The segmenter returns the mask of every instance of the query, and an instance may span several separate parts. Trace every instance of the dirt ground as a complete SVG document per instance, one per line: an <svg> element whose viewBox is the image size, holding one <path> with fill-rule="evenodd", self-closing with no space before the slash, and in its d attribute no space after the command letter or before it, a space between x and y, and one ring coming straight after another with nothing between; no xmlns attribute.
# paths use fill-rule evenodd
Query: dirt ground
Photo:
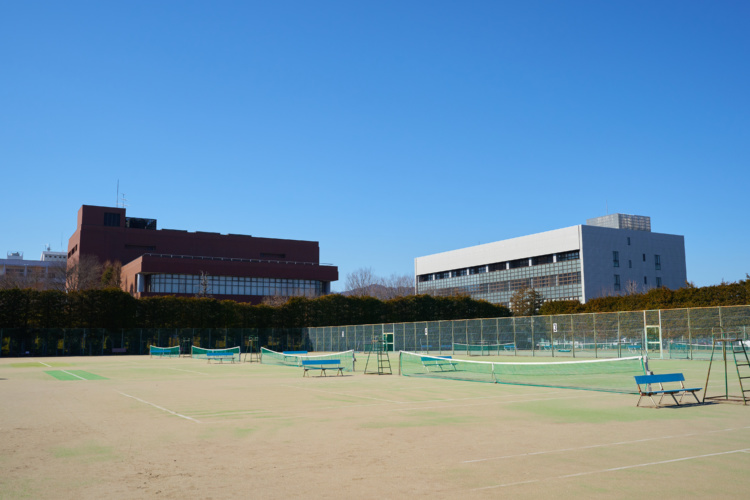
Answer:
<svg viewBox="0 0 750 500"><path fill-rule="evenodd" d="M750 464L750 406L716 404L654 410L634 407L638 396L585 391L461 382L398 376L395 358L393 376L352 374L342 377L302 377L302 369L253 363L215 364L191 358L151 359L147 355L67 358L0 359L0 498L66 499L111 498L219 499L228 498L496 498L507 495L516 498L631 498L637 496L735 498L746 497ZM691 385L704 385L707 362L654 362L656 372L682 371Z"/></svg>

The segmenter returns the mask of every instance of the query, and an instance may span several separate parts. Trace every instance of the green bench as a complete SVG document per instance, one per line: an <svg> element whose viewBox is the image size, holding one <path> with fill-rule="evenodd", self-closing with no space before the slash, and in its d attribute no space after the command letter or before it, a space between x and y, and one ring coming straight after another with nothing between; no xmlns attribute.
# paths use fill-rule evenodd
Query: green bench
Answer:
<svg viewBox="0 0 750 500"><path fill-rule="evenodd" d="M321 376L327 376L326 371L330 369L338 371L337 376L339 375L343 376L343 372L344 366L341 365L341 360L303 360L301 364L303 368L303 377L306 376L309 370L321 370Z"/></svg>
<svg viewBox="0 0 750 500"><path fill-rule="evenodd" d="M224 360L228 360L234 363L235 361L234 355L230 354L216 353L207 353L206 355L208 364L213 360L218 361L223 364Z"/></svg>
<svg viewBox="0 0 750 500"><path fill-rule="evenodd" d="M655 408L659 408L664 397L669 395L673 399L676 405L680 405L684 396L688 393L692 394L698 404L702 404L695 393L703 389L701 388L686 388L684 384L685 379L683 373L673 373L671 374L649 375L635 376L635 380L638 387L640 397L636 406L640 406L642 398L647 397L651 400ZM672 383L679 383L679 387L665 389L663 385ZM658 404L654 401L653 396L660 396ZM675 396L680 395L679 401ZM653 388L658 385L658 389Z"/></svg>

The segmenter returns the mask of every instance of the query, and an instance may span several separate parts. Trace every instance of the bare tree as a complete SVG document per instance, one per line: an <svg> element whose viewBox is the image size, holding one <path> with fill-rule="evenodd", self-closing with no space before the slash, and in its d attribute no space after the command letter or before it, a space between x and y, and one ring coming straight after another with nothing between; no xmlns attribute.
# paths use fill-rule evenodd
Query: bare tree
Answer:
<svg viewBox="0 0 750 500"><path fill-rule="evenodd" d="M371 268L360 268L348 274L346 280L346 294L352 296L374 296L376 285L378 285L378 279L374 274Z"/></svg>
<svg viewBox="0 0 750 500"><path fill-rule="evenodd" d="M351 296L368 296L383 300L388 300L403 296L414 295L413 277L409 275L401 275L393 274L387 278L383 278L374 274L371 268L360 268L347 275L345 294Z"/></svg>
<svg viewBox="0 0 750 500"><path fill-rule="evenodd" d="M388 300L404 296L414 295L414 280L412 276L408 275L401 275L393 274L388 278L383 278L380 283L383 288L379 291L381 300Z"/></svg>
<svg viewBox="0 0 750 500"><path fill-rule="evenodd" d="M278 295L267 295L269 296L264 296L261 303L268 306L277 307L282 306L288 302L289 297Z"/></svg>
<svg viewBox="0 0 750 500"><path fill-rule="evenodd" d="M113 262L107 261L103 264L101 279L102 287L107 288L121 288L121 278L122 264L118 261Z"/></svg>
<svg viewBox="0 0 750 500"><path fill-rule="evenodd" d="M543 302L543 297L541 293L532 288L524 287L515 292L510 299L510 308L514 316L532 316L537 314Z"/></svg>
<svg viewBox="0 0 750 500"><path fill-rule="evenodd" d="M635 295L639 293L638 290L639 287L637 282L633 280L628 280L625 284L625 289L626 295Z"/></svg>
<svg viewBox="0 0 750 500"><path fill-rule="evenodd" d="M101 288L102 265L95 256L88 255L81 255L79 258L69 263L66 273L66 290L77 290L96 289Z"/></svg>
<svg viewBox="0 0 750 500"><path fill-rule="evenodd" d="M200 273L200 277L198 291L196 294L196 297L212 297L209 276L206 272L202 271Z"/></svg>

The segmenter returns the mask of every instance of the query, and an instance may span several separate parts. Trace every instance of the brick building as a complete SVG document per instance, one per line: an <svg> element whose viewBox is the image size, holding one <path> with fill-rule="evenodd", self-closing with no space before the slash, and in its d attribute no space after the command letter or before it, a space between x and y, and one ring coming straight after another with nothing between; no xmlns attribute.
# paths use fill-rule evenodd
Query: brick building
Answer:
<svg viewBox="0 0 750 500"><path fill-rule="evenodd" d="M68 265L76 263L81 256L93 256L101 263L108 261L122 263L122 288L136 297L166 295L189 296L204 294L217 298L257 303L267 296L299 296L316 297L330 293L330 283L339 279L337 266L319 264L319 242L254 237L246 235L163 229L158 230L156 219L126 217L126 209L83 205L78 212L77 229L68 241Z"/></svg>

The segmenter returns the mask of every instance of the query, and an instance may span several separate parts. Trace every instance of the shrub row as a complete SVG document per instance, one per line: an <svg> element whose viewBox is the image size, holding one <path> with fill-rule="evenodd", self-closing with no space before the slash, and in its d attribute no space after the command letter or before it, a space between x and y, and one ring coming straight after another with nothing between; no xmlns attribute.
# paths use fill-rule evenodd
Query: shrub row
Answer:
<svg viewBox="0 0 750 500"><path fill-rule="evenodd" d="M253 305L209 298L193 298L166 296L137 299L118 289L92 290L66 292L25 289L0 290L0 328L105 328L109 329L132 328L286 328L460 319L510 316L508 308L464 297L439 298L426 295L404 297L383 301L370 297L348 297L341 295L330 295L315 299L293 298L282 306Z"/></svg>
<svg viewBox="0 0 750 500"><path fill-rule="evenodd" d="M718 285L697 288L693 284L677 290L672 290L664 288L652 289L645 293L620 296L612 296L593 299L584 304L574 301L547 302L540 307L539 315L629 311L727 306L746 305L750 304L750 276L745 280L741 280L735 283L722 283Z"/></svg>

